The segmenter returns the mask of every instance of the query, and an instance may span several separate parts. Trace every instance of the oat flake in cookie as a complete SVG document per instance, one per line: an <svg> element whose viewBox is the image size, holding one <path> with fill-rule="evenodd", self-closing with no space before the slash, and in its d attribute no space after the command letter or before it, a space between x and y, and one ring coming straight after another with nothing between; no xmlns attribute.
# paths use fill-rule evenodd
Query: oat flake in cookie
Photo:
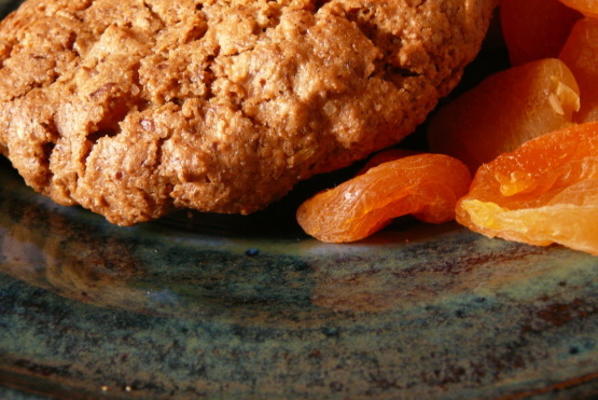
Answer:
<svg viewBox="0 0 598 400"><path fill-rule="evenodd" d="M299 180L344 166L374 151L398 141L420 124L439 99L457 83L464 67L476 54L488 23L495 0L281 0L275 1L203 0L29 0L0 24L0 148L32 188L65 205L79 204L107 217L111 222L124 225L157 218L173 207L188 207L204 211L248 214L285 195Z"/></svg>

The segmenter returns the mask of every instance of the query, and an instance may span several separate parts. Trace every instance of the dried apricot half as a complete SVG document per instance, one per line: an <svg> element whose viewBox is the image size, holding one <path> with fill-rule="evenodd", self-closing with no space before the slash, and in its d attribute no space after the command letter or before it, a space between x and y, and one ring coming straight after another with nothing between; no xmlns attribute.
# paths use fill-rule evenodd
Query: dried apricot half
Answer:
<svg viewBox="0 0 598 400"><path fill-rule="evenodd" d="M552 243L559 243L572 248L598 255L598 122L571 126L530 140L513 152L501 155L478 170L472 183L470 192L459 201L457 207L457 221L471 229L491 237L496 237L538 245L548 245Z"/></svg>
<svg viewBox="0 0 598 400"><path fill-rule="evenodd" d="M506 70L493 75L484 80L481 84L440 108L431 120L428 129L428 141L433 152L445 153L461 159L474 171L480 165L493 159L500 154L514 149L525 141L542 134L559 129L572 123L573 114L580 108L579 89L574 76L564 62L558 59L543 59Z"/></svg>
<svg viewBox="0 0 598 400"><path fill-rule="evenodd" d="M560 57L569 67L577 79L580 88L581 96L581 109L574 117L580 122L598 121L598 20L590 18L584 18L576 23L567 41L562 50Z"/></svg>
<svg viewBox="0 0 598 400"><path fill-rule="evenodd" d="M396 148L389 149L383 150L373 155L358 172L357 174L361 174L367 172L368 170L385 162L392 161L404 157L418 154L419 152L413 150Z"/></svg>
<svg viewBox="0 0 598 400"><path fill-rule="evenodd" d="M598 2L595 0L559 0L564 4L570 7L579 11L588 16L594 17L598 17Z"/></svg>
<svg viewBox="0 0 598 400"><path fill-rule="evenodd" d="M508 51L510 60L513 65L517 65L536 60L551 57L557 57L570 32L575 21L581 17L580 13L564 5L557 0L502 0L500 7L500 19L503 35Z"/></svg>
<svg viewBox="0 0 598 400"><path fill-rule="evenodd" d="M317 194L303 203L297 211L297 221L306 232L322 241L336 243L358 241L381 229L396 217L408 214L413 214L422 221L440 223L454 219L455 206L458 199L467 192L471 179L468 169L462 162L449 156L438 154L419 154L382 163L332 189Z"/></svg>

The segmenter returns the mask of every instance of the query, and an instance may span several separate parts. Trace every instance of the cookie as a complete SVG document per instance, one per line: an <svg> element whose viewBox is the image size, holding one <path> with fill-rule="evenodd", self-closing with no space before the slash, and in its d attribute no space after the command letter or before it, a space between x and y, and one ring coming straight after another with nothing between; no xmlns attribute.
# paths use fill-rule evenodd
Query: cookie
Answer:
<svg viewBox="0 0 598 400"><path fill-rule="evenodd" d="M102 215L115 224L127 225L160 217L176 206L212 212L250 214L285 195L298 181L345 166L375 151L399 141L421 123L440 97L445 96L458 81L466 64L477 54L496 0L276 0L28 0L0 24L0 148L31 187L64 205L78 204Z"/></svg>

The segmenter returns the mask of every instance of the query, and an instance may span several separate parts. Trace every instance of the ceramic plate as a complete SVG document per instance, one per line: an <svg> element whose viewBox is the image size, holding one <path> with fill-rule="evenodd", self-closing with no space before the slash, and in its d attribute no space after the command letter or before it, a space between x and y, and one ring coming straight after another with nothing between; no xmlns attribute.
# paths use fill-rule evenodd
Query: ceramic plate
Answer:
<svg viewBox="0 0 598 400"><path fill-rule="evenodd" d="M38 395L64 399L431 399L493 398L588 399L598 393L598 258L559 247L539 248L485 238L452 224L429 226L404 218L371 239L351 245L326 245L304 236L295 224L291 213L307 187L303 185L286 200L251 218L179 213L155 222L128 228L116 227L82 209L60 207L28 189L6 160L0 157L0 386L0 398L39 399ZM308 183L322 186L335 177Z"/></svg>

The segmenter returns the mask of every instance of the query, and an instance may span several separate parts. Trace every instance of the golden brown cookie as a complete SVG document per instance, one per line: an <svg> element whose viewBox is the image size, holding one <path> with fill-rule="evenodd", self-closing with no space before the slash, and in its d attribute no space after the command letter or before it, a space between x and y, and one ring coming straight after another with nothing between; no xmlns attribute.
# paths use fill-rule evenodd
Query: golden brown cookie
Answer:
<svg viewBox="0 0 598 400"><path fill-rule="evenodd" d="M284 195L299 181L315 174L343 167L371 152L398 141L413 130L441 98L457 83L466 64L475 56L484 35L495 0L254 0L29 0L0 24L0 152L6 154L30 186L64 205L78 204L106 216L111 222L126 225L159 217L174 206L223 213L251 213Z"/></svg>

